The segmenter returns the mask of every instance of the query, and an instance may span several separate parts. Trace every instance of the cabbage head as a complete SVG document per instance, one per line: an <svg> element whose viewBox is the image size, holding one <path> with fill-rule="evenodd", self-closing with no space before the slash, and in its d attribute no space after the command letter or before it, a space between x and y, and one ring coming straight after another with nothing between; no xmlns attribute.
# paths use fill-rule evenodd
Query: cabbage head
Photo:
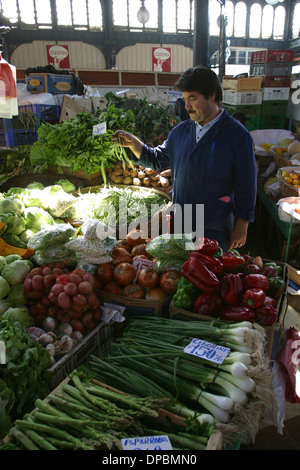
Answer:
<svg viewBox="0 0 300 470"><path fill-rule="evenodd" d="M24 209L24 203L20 199L12 197L7 197L1 200L0 201L0 214L4 214L9 212L14 213L22 214Z"/></svg>
<svg viewBox="0 0 300 470"><path fill-rule="evenodd" d="M54 220L53 218L48 212L41 208L37 207L27 207L29 208L25 208L24 213L23 215L25 220L26 226L26 228L34 231L38 231L41 230L42 226L46 224L52 225L54 224Z"/></svg>
<svg viewBox="0 0 300 470"><path fill-rule="evenodd" d="M6 213L0 214L0 222L2 222L6 224L6 228L5 232L6 234L11 233L17 235L21 233L26 229L26 225L25 220L19 213L8 212Z"/></svg>
<svg viewBox="0 0 300 470"><path fill-rule="evenodd" d="M23 196L26 192L26 190L25 188L15 187L10 187L6 193L5 194L6 197L19 198L21 201L23 197Z"/></svg>
<svg viewBox="0 0 300 470"><path fill-rule="evenodd" d="M44 185L42 183L38 182L33 182L29 184L26 187L26 189L35 189L42 190L44 189Z"/></svg>
<svg viewBox="0 0 300 470"><path fill-rule="evenodd" d="M56 182L55 181L55 185L60 185L65 192L70 193L76 191L76 186L68 180L66 179L62 179Z"/></svg>
<svg viewBox="0 0 300 470"><path fill-rule="evenodd" d="M2 276L7 282L10 286L17 284L23 281L28 273L31 271L31 267L29 263L25 262L28 260L18 260L18 259L6 265L3 269L1 274Z"/></svg>
<svg viewBox="0 0 300 470"><path fill-rule="evenodd" d="M33 321L33 317L29 314L28 308L25 306L19 306L17 307L9 307L5 312L2 317L5 320L7 320L12 324L17 322L24 326L26 328L27 328L32 325Z"/></svg>
<svg viewBox="0 0 300 470"><path fill-rule="evenodd" d="M22 260L23 258L18 254L15 253L8 255L5 257L5 261L6 265L11 263L16 260Z"/></svg>
<svg viewBox="0 0 300 470"><path fill-rule="evenodd" d="M42 207L41 194L41 190L37 189L27 189L26 192L23 197L23 201L25 206L28 207Z"/></svg>
<svg viewBox="0 0 300 470"><path fill-rule="evenodd" d="M26 304L27 297L23 286L23 282L19 283L18 283L11 286L10 291L7 297L7 301L10 303L12 307L14 307L22 305L22 306Z"/></svg>
<svg viewBox="0 0 300 470"><path fill-rule="evenodd" d="M0 274L1 272L4 267L6 263L6 257L1 255L0 256Z"/></svg>
<svg viewBox="0 0 300 470"><path fill-rule="evenodd" d="M19 236L11 233L4 233L1 237L4 241L6 243L11 246L23 249L25 249L27 248L27 244L21 240Z"/></svg>
<svg viewBox="0 0 300 470"><path fill-rule="evenodd" d="M0 315L2 315L10 306L11 308L11 306L10 302L6 299L1 299L0 302Z"/></svg>
<svg viewBox="0 0 300 470"><path fill-rule="evenodd" d="M10 285L8 281L2 276L0 276L0 299L6 298L9 293L10 291Z"/></svg>

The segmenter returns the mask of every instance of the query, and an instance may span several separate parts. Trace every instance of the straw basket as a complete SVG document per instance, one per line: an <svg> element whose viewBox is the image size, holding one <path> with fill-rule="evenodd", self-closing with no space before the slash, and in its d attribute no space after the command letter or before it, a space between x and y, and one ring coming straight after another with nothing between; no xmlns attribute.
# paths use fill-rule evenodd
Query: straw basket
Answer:
<svg viewBox="0 0 300 470"><path fill-rule="evenodd" d="M279 180L280 184L281 191L281 195L285 197L292 197L290 196L299 197L300 195L300 188L296 187L284 180L284 178L282 175L283 171L299 173L299 177L300 175L300 168L299 166L295 167L290 166L288 167L283 167L278 169L277 174L277 179Z"/></svg>
<svg viewBox="0 0 300 470"><path fill-rule="evenodd" d="M291 163L289 159L288 159L284 156L277 153L277 147L273 146L275 147L271 147L270 150L273 156L274 161L277 169L278 168L288 167L290 164Z"/></svg>

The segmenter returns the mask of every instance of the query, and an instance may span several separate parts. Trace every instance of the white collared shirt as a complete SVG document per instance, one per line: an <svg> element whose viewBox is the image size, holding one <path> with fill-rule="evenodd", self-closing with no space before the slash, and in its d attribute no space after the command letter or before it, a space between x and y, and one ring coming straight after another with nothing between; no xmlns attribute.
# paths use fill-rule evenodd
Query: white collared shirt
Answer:
<svg viewBox="0 0 300 470"><path fill-rule="evenodd" d="M199 141L205 134L210 128L212 126L219 120L224 109L220 109L220 113L214 119L203 126L202 126L197 122L195 122L196 126L196 142L198 143Z"/></svg>

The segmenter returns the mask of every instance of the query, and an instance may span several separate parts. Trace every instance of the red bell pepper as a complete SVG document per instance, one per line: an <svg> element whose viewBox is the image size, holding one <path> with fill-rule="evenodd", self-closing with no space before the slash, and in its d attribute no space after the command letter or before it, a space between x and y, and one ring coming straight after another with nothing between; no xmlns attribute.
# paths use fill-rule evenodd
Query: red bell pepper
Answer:
<svg viewBox="0 0 300 470"><path fill-rule="evenodd" d="M228 250L228 251L223 253L219 258L221 262L223 265L223 270L229 272L237 272L242 269L242 268L245 263L245 261L243 257L237 252L232 251Z"/></svg>
<svg viewBox="0 0 300 470"><path fill-rule="evenodd" d="M243 267L243 272L245 275L250 274L256 274L260 273L260 268L255 264L245 264Z"/></svg>
<svg viewBox="0 0 300 470"><path fill-rule="evenodd" d="M278 312L276 308L270 305L266 305L268 306L263 306L256 310L255 311L255 322L262 326L271 326L276 320L278 316Z"/></svg>
<svg viewBox="0 0 300 470"><path fill-rule="evenodd" d="M261 269L260 273L264 275L268 278L277 277L279 276L278 273L277 269L273 266L266 266Z"/></svg>
<svg viewBox="0 0 300 470"><path fill-rule="evenodd" d="M241 321L245 321L254 322L255 318L255 315L254 310L249 307L248 307L241 305L228 305L222 309L220 313L220 315L221 319L226 320L236 321L240 322Z"/></svg>
<svg viewBox="0 0 300 470"><path fill-rule="evenodd" d="M207 255L211 255L215 254L218 250L219 248L219 244L217 240L206 238L208 237L202 237L204 238L199 238L198 241L196 249L199 252Z"/></svg>
<svg viewBox="0 0 300 470"><path fill-rule="evenodd" d="M245 290L248 288L254 288L252 287L260 288L266 292L269 288L269 281L267 277L262 274L247 274L243 279L244 284L246 289Z"/></svg>
<svg viewBox="0 0 300 470"><path fill-rule="evenodd" d="M190 282L198 288L201 292L211 293L220 289L220 282L216 275L211 271L202 263L197 262L196 258L190 257L183 265L181 271L181 275Z"/></svg>
<svg viewBox="0 0 300 470"><path fill-rule="evenodd" d="M220 294L223 301L227 304L237 304L241 302L243 294L243 286L241 278L239 274L229 273L222 278L221 283Z"/></svg>
<svg viewBox="0 0 300 470"><path fill-rule="evenodd" d="M276 307L277 304L277 300L267 295L266 294L265 299L263 305L264 306L270 305L274 307Z"/></svg>
<svg viewBox="0 0 300 470"><path fill-rule="evenodd" d="M221 274L223 269L223 265L219 259L214 257L211 255L205 255L199 252L195 251L190 254L190 257L193 257L201 263L202 263L215 274L217 275L217 276Z"/></svg>
<svg viewBox="0 0 300 470"><path fill-rule="evenodd" d="M265 293L262 289L258 288L249 288L244 292L243 299L243 304L254 309L256 309L262 306L264 302L266 297Z"/></svg>
<svg viewBox="0 0 300 470"><path fill-rule="evenodd" d="M202 315L213 316L217 316L219 313L223 305L222 299L218 293L209 294L205 293L201 293L197 298L194 303L194 304L193 308L195 312Z"/></svg>
<svg viewBox="0 0 300 470"><path fill-rule="evenodd" d="M243 259L244 258L246 266L248 264L254 264L254 259L256 258L250 257L252 256L246 254L242 254Z"/></svg>

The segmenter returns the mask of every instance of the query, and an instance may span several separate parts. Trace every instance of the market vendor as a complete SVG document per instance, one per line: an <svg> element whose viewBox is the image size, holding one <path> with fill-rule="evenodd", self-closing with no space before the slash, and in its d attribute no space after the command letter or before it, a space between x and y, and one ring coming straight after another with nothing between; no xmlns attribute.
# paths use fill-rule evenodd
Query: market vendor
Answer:
<svg viewBox="0 0 300 470"><path fill-rule="evenodd" d="M185 230L185 220L192 221L192 234L198 234L197 219L199 204L204 208L204 229L202 226L202 236L217 240L223 249L242 247L246 242L249 223L253 221L256 198L256 182L257 176L253 142L250 132L218 105L222 102L222 87L216 74L209 68L203 66L187 69L179 78L175 85L175 89L181 92L190 118L174 126L163 144L151 149L132 134L119 130L113 135L113 139L118 139L121 145L130 149L133 155L132 160L137 160L140 165L158 170L170 167L172 172L173 188L172 200L174 205L173 225L175 233L178 226L176 218L181 214L181 232L190 233Z"/></svg>

